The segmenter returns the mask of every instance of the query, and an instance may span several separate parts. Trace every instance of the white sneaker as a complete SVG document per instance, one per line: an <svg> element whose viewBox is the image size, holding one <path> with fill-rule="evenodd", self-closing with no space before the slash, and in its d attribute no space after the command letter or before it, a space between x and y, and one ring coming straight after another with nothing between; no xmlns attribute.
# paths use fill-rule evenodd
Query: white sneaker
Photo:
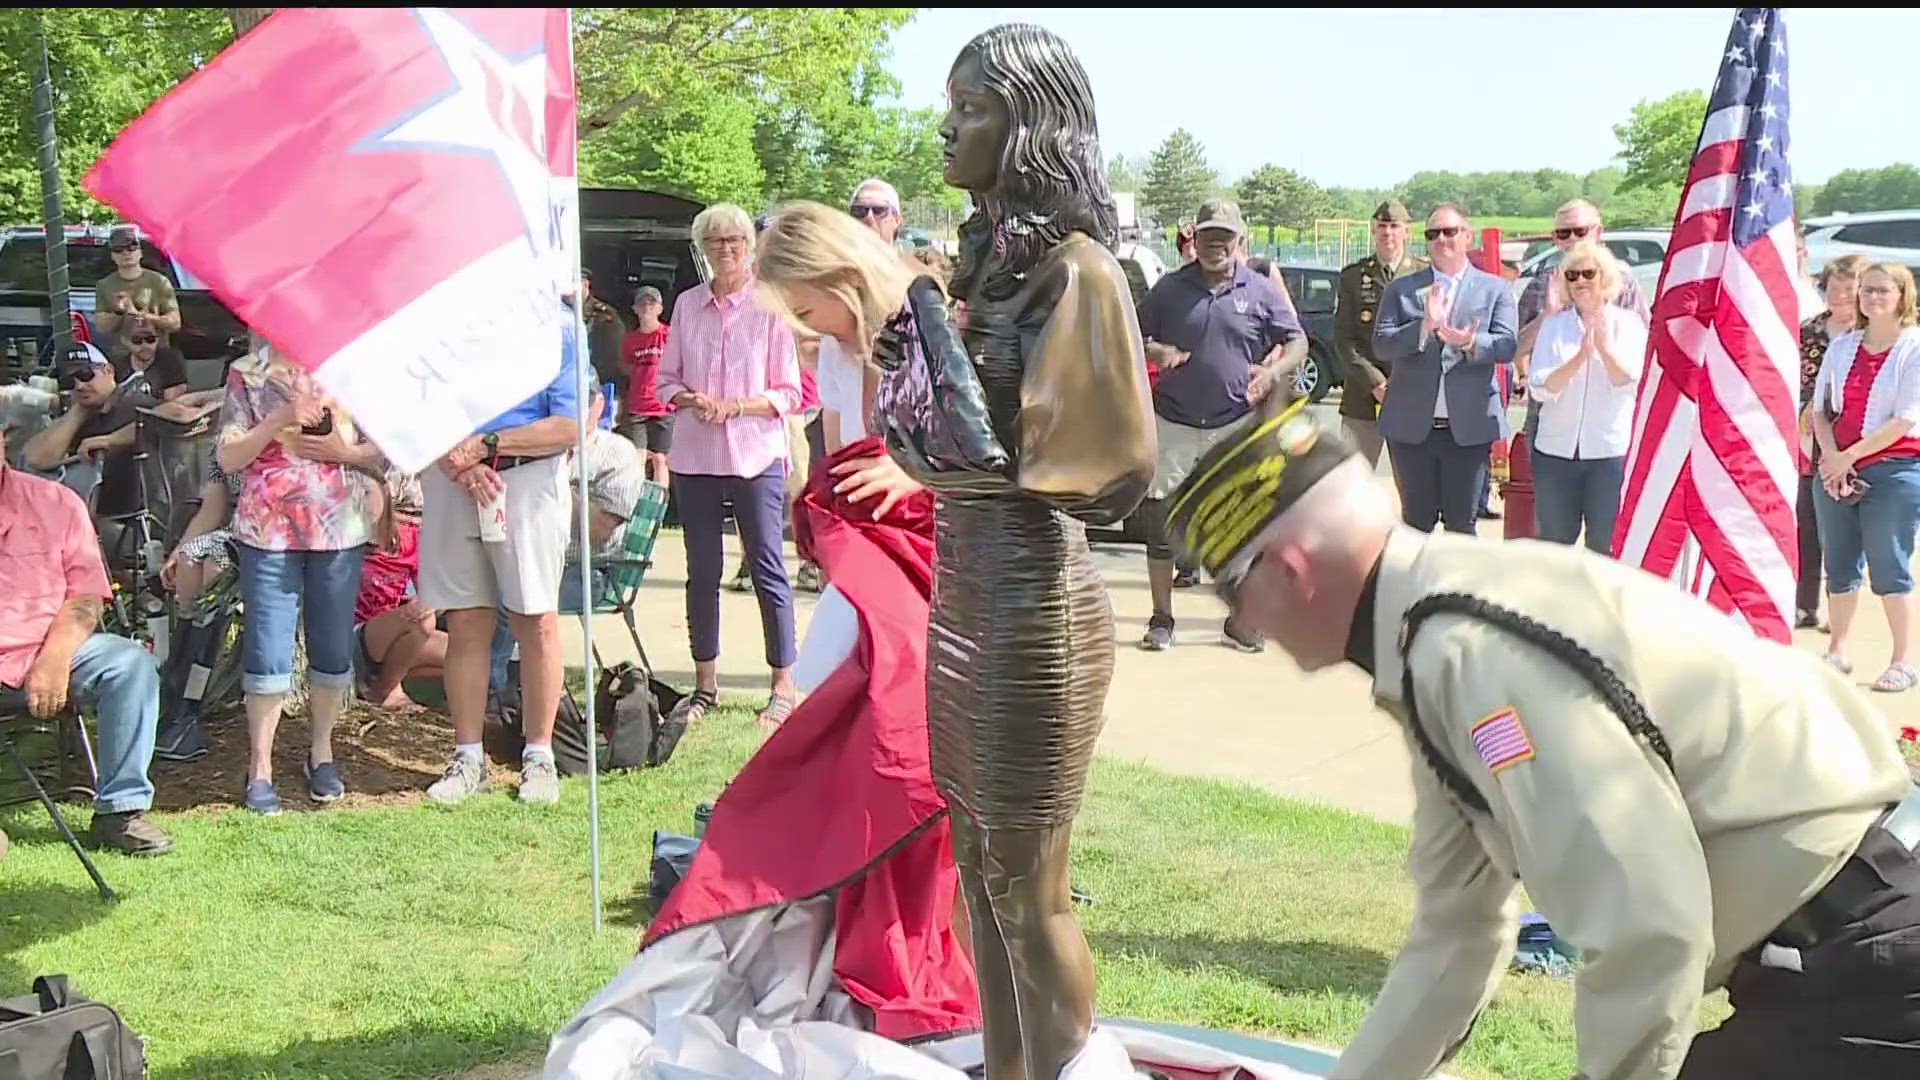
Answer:
<svg viewBox="0 0 1920 1080"><path fill-rule="evenodd" d="M523 759L520 785L517 794L518 801L524 804L547 806L557 804L559 797L559 784L556 766L550 758L541 757Z"/></svg>
<svg viewBox="0 0 1920 1080"><path fill-rule="evenodd" d="M442 777L427 789L426 794L430 800L449 805L460 803L470 796L485 791L489 786L484 762L456 753L444 771Z"/></svg>

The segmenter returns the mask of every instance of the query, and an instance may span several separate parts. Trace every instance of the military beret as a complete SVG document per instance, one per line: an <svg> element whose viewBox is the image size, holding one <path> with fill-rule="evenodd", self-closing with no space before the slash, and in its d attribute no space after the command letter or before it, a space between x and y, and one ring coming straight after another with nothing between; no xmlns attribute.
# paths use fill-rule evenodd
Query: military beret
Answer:
<svg viewBox="0 0 1920 1080"><path fill-rule="evenodd" d="M1378 205L1372 215L1371 220L1382 222L1392 222L1407 223L1412 220L1406 207L1399 199L1389 198Z"/></svg>
<svg viewBox="0 0 1920 1080"><path fill-rule="evenodd" d="M1273 521L1294 505L1308 489L1356 452L1338 431L1324 427L1308 409L1308 399L1300 398L1267 409L1251 427L1212 446L1168 499L1168 533L1179 552L1214 578L1219 576Z"/></svg>

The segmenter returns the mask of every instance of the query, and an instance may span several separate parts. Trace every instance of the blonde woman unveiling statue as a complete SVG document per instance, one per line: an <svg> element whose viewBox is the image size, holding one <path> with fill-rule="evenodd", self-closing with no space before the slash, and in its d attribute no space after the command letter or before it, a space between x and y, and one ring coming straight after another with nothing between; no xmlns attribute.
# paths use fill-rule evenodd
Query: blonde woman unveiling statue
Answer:
<svg viewBox="0 0 1920 1080"><path fill-rule="evenodd" d="M937 496L935 582L926 660L932 773L952 812L953 846L970 917L990 1080L1054 1080L1085 1046L1094 1020L1092 959L1071 909L1068 858L1072 822L1080 806L1114 662L1112 613L1105 585L1090 558L1084 525L1119 522L1136 507L1153 477L1156 447L1142 341L1124 274L1108 247L1116 227L1086 72L1063 41L1037 26L1003 25L979 35L962 50L949 76L950 110L942 126L946 183L970 191L976 211L960 228L961 253L951 292L966 308L965 331L955 337L931 280L919 282L876 342L874 361L889 370L876 394L876 414L891 456Z"/></svg>

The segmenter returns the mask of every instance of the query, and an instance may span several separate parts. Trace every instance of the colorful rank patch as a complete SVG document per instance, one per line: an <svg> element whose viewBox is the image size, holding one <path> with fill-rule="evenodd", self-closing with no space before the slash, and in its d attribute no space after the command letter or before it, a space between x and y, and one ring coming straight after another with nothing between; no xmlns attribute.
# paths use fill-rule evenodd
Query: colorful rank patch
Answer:
<svg viewBox="0 0 1920 1080"><path fill-rule="evenodd" d="M1516 712L1509 707L1491 714L1474 724L1470 731L1470 736L1478 756L1491 774L1496 775L1508 768L1534 758L1536 750Z"/></svg>

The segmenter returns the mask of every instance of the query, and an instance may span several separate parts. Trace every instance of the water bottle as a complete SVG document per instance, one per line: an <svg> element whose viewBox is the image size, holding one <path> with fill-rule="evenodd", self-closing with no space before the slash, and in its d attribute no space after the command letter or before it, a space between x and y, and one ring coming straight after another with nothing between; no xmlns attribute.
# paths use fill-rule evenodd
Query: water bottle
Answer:
<svg viewBox="0 0 1920 1080"><path fill-rule="evenodd" d="M153 653L159 663L164 664L169 654L170 614L165 593L158 576L165 559L164 546L158 538L149 537L144 544L143 555L147 577L143 591L143 607Z"/></svg>

